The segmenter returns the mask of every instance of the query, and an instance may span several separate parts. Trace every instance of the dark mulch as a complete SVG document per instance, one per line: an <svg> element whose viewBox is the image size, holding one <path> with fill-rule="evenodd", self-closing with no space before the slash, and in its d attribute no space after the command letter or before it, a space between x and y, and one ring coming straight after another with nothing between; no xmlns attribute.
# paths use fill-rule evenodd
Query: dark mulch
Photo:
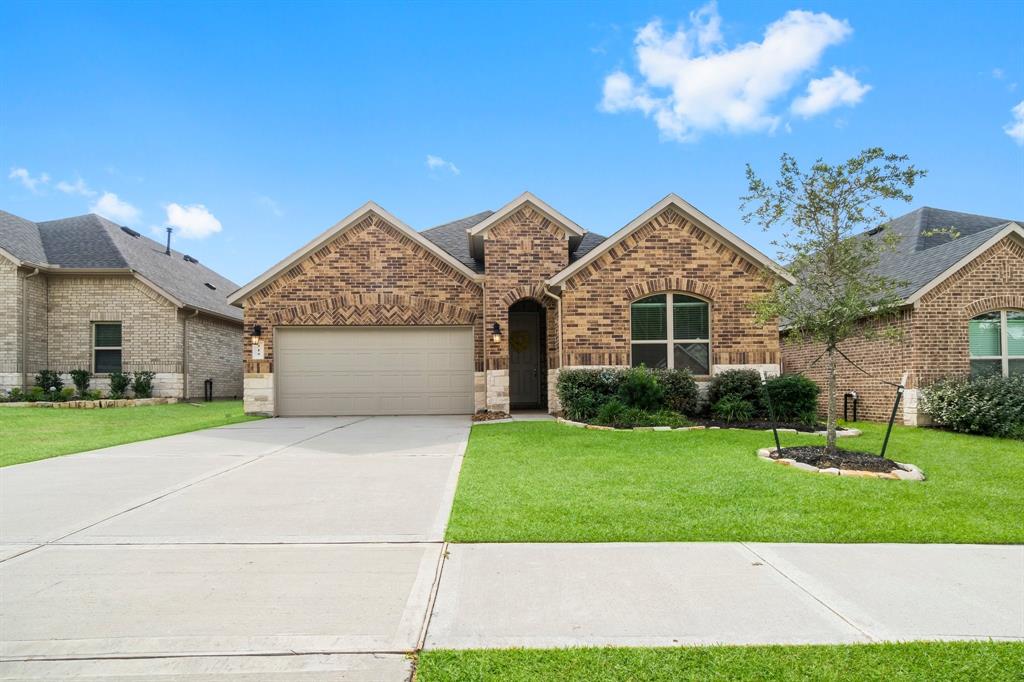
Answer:
<svg viewBox="0 0 1024 682"><path fill-rule="evenodd" d="M827 429L826 424L806 425L808 424L762 421L736 422L729 422L711 419L699 419L694 422L696 425L713 426L724 428L736 428L760 430L766 430L770 429L774 426L781 429L793 429L802 432L812 433L818 431L823 431ZM836 428L840 431L845 430L841 427Z"/></svg>
<svg viewBox="0 0 1024 682"><path fill-rule="evenodd" d="M784 458L811 465L821 469L832 468L889 473L894 470L905 470L895 462L872 453L840 449L836 451L835 455L827 455L825 446L782 447L781 454L773 452L770 458L777 459Z"/></svg>
<svg viewBox="0 0 1024 682"><path fill-rule="evenodd" d="M472 419L473 422L483 422L510 418L509 414L504 412L488 411L483 411L473 414Z"/></svg>

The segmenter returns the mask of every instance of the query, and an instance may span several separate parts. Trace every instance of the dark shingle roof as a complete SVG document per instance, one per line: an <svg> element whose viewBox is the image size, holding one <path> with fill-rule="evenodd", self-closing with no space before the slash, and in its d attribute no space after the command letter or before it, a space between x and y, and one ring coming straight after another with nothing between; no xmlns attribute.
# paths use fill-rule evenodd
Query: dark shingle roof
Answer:
<svg viewBox="0 0 1024 682"><path fill-rule="evenodd" d="M227 304L226 298L238 285L199 263L184 261L184 254L172 249L170 256L165 254L165 246L147 237L130 235L118 225L98 215L90 214L35 224L0 211L0 245L22 260L62 268L98 268L131 269L186 305L240 320L243 312L238 308ZM31 250L22 245L27 241L21 233L29 231L28 226L33 228L40 248L34 257L30 257ZM17 225L15 230L8 225Z"/></svg>
<svg viewBox="0 0 1024 682"><path fill-rule="evenodd" d="M0 210L0 247L7 251L17 259L40 265L46 263L46 256L40 236L38 228L36 224L12 214Z"/></svg>
<svg viewBox="0 0 1024 682"><path fill-rule="evenodd" d="M471 228L493 215L494 211L485 211L455 221L424 230L420 234L474 271L480 273L485 272L485 265L471 256L467 230ZM591 232L586 232L576 250L570 256L569 260L570 264L579 259L607 238Z"/></svg>
<svg viewBox="0 0 1024 682"><path fill-rule="evenodd" d="M888 229L901 237L893 250L882 253L875 273L906 283L898 289L899 296L907 298L933 280L996 234L1009 222L1021 222L927 207L923 207L888 222ZM872 233L865 233L866 238L881 239L884 232ZM943 230L953 230L955 235L949 234Z"/></svg>

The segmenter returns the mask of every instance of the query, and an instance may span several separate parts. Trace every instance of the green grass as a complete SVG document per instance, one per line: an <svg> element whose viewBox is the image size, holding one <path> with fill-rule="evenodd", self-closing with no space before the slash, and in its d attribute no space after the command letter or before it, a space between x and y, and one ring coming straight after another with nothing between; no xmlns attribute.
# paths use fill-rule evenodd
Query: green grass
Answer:
<svg viewBox="0 0 1024 682"><path fill-rule="evenodd" d="M861 645L652 648L583 648L542 650L512 649L449 651L445 649L420 653L416 678L418 682L499 682L556 680L560 682L726 680L819 681L924 681L931 682L1020 680L1024 666L1024 643L960 642L917 642Z"/></svg>
<svg viewBox="0 0 1024 682"><path fill-rule="evenodd" d="M182 403L124 408L86 409L72 409L0 407L0 466L7 466L51 457L246 421L258 418L244 415L241 400L197 404Z"/></svg>
<svg viewBox="0 0 1024 682"><path fill-rule="evenodd" d="M894 430L887 455L920 466L929 480L921 482L836 477L792 469L758 459L755 450L773 444L770 432L723 430L675 432L613 432L577 429L546 421L474 426L446 538L459 542L743 541L799 542L1024 543L1024 444L1020 442L901 427ZM840 447L878 452L885 426L860 423L864 436L840 440ZM822 437L782 434L783 444L822 443Z"/></svg>

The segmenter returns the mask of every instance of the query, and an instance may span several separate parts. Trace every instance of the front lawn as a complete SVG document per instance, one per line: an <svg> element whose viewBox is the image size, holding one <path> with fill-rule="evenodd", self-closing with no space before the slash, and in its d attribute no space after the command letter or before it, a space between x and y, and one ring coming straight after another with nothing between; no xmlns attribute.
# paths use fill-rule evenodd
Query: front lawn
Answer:
<svg viewBox="0 0 1024 682"><path fill-rule="evenodd" d="M241 401L220 401L200 404L183 403L121 408L79 409L0 407L0 467L67 454L246 421L258 418L244 415Z"/></svg>
<svg viewBox="0 0 1024 682"><path fill-rule="evenodd" d="M846 680L871 681L985 681L1020 680L1020 672L1024 667L1024 644L980 642L917 642L886 644L816 646L731 646L668 648L580 648L541 650L515 649L449 651L445 649L420 653L416 679L420 682L442 682L556 680L563 682L717 680L831 681Z"/></svg>
<svg viewBox="0 0 1024 682"><path fill-rule="evenodd" d="M848 478L805 472L758 459L756 449L773 445L770 432L727 430L655 432L613 432L576 429L548 421L474 426L446 538L459 542L749 541L791 542L1024 543L1024 443L924 429L896 427L886 456L921 466L929 480L922 482ZM863 423L863 436L840 440L840 447L879 452L885 425ZM825 441L822 437L782 434L783 446Z"/></svg>

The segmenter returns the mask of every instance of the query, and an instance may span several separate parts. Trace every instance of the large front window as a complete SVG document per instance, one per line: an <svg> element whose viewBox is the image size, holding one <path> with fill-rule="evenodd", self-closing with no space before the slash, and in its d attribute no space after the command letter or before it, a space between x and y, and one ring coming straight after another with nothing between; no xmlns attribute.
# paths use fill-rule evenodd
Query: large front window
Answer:
<svg viewBox="0 0 1024 682"><path fill-rule="evenodd" d="M707 302L687 295L673 293L650 296L631 303L631 316L632 366L644 365L650 368L664 368L687 369L697 376L710 374L710 349L709 306Z"/></svg>
<svg viewBox="0 0 1024 682"><path fill-rule="evenodd" d="M122 328L121 323L97 323L93 324L94 343L93 347L94 357L94 373L103 374L120 371L122 367Z"/></svg>
<svg viewBox="0 0 1024 682"><path fill-rule="evenodd" d="M985 313L970 320L968 324L971 377L998 375L1007 376L1024 375L1024 311L1004 310Z"/></svg>

